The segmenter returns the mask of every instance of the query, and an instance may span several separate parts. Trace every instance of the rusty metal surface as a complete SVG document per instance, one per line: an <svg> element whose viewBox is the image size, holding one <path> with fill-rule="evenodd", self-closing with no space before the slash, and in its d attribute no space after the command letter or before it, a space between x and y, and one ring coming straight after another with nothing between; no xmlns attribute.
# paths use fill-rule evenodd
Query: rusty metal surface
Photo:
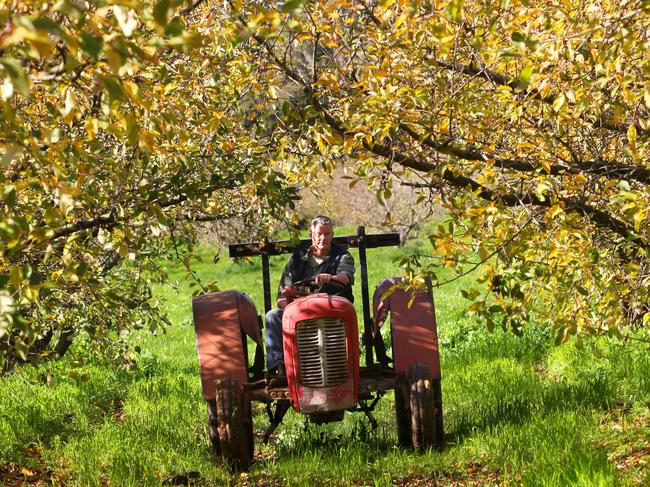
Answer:
<svg viewBox="0 0 650 487"><path fill-rule="evenodd" d="M359 394L363 393L370 392L390 390L396 388L396 377L390 377L366 378L361 377L359 384Z"/></svg>
<svg viewBox="0 0 650 487"><path fill-rule="evenodd" d="M262 402L268 402L276 400L290 400L291 398L288 388L274 388L272 389L258 389L252 390L247 393L251 400Z"/></svg>
<svg viewBox="0 0 650 487"><path fill-rule="evenodd" d="M305 413L322 413L347 409L356 406L358 391L354 390L353 378L349 378L345 383L330 387L302 387L300 398L300 412Z"/></svg>
<svg viewBox="0 0 650 487"><path fill-rule="evenodd" d="M225 291L195 297L192 302L197 348L198 353L203 397L207 400L214 400L216 396L216 379L235 378L240 384L244 384L248 381L244 346L242 340L242 328L245 327L247 333L250 332L255 340L262 341L257 326L257 316L253 303L238 291Z"/></svg>
<svg viewBox="0 0 650 487"><path fill-rule="evenodd" d="M382 302L381 296L401 278L397 277L391 279L384 279L377 288L373 296L376 327L380 326L390 311L390 318L393 347L393 358L396 371L407 374L411 365L418 363L428 364L435 380L441 378L436 322L434 304L430 282L425 290L417 293L410 307L411 296L401 289L397 289Z"/></svg>
<svg viewBox="0 0 650 487"><path fill-rule="evenodd" d="M249 296L239 291L225 291L228 292L236 292L237 304L239 315L239 322L241 327L245 334L258 344L263 346L263 341L259 324L257 311L255 305Z"/></svg>
<svg viewBox="0 0 650 487"><path fill-rule="evenodd" d="M373 372L365 377L362 375L359 380L358 388L359 394L373 392L390 390L396 388L397 379L395 375L390 373L391 371L386 375ZM266 402L284 399L289 400L291 397L288 387L270 388L260 385L254 385L256 386L247 388L245 393L253 400L261 402Z"/></svg>

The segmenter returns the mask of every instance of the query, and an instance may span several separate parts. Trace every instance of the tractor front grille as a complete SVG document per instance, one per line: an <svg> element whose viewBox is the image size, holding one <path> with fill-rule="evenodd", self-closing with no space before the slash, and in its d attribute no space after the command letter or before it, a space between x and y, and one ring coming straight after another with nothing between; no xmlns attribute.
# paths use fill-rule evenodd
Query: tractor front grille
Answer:
<svg viewBox="0 0 650 487"><path fill-rule="evenodd" d="M299 322L296 327L301 385L309 387L330 387L344 383L349 377L347 362L345 323L341 318L318 318Z"/></svg>

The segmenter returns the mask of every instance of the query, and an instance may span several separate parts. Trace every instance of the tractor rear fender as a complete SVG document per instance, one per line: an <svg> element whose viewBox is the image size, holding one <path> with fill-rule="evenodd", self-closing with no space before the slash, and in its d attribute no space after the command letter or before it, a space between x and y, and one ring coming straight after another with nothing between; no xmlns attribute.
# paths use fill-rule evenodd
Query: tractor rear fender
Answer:
<svg viewBox="0 0 650 487"><path fill-rule="evenodd" d="M214 400L216 396L216 379L235 378L240 385L248 382L245 336L249 337L259 345L263 345L256 308L251 299L244 293L234 290L230 290L193 297L192 304L203 396L205 400Z"/></svg>
<svg viewBox="0 0 650 487"><path fill-rule="evenodd" d="M382 280L375 290L373 297L374 320L375 328L372 333L376 334L390 311L390 318L394 364L396 371L408 375L410 366L419 363L428 365L431 371L433 380L440 380L441 375L435 313L431 282L427 279L426 288L416 293L410 306L411 295L396 286L400 281L402 277L395 277ZM381 297L392 287L396 287L383 301Z"/></svg>

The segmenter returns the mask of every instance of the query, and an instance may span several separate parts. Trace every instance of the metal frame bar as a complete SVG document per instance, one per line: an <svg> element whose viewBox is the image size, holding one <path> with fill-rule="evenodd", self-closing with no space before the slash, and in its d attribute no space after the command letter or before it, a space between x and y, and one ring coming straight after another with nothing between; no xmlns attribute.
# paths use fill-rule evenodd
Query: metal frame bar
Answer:
<svg viewBox="0 0 650 487"><path fill-rule="evenodd" d="M367 351L366 366L374 365L372 337L372 324L370 312L368 289L367 266L365 249L390 246L398 246L400 242L398 233L389 233L365 235L365 227L360 226L356 235L334 237L333 241L346 248L359 248L362 285L362 294L364 325L364 333L363 340ZM272 306L269 256L292 253L299 248L308 248L311 243L311 239L301 239L297 244L289 240L273 241L266 241L229 244L229 257L234 258L262 256L262 272L264 295L264 305L265 313L269 312Z"/></svg>

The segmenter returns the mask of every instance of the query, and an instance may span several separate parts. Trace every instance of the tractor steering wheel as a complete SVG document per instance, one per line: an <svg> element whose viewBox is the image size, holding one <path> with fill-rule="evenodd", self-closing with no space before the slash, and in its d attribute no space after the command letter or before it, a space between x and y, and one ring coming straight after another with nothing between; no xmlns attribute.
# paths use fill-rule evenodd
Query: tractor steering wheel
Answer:
<svg viewBox="0 0 650 487"><path fill-rule="evenodd" d="M313 277L295 282L291 284L298 289L298 297L305 296L311 294L315 294L321 292L326 285L333 285L342 289L336 293L333 293L333 295L337 295L347 287L347 284L344 283L332 276L330 282L326 284L318 284ZM304 292L304 287L309 287L309 292ZM303 292L300 292L302 288Z"/></svg>

